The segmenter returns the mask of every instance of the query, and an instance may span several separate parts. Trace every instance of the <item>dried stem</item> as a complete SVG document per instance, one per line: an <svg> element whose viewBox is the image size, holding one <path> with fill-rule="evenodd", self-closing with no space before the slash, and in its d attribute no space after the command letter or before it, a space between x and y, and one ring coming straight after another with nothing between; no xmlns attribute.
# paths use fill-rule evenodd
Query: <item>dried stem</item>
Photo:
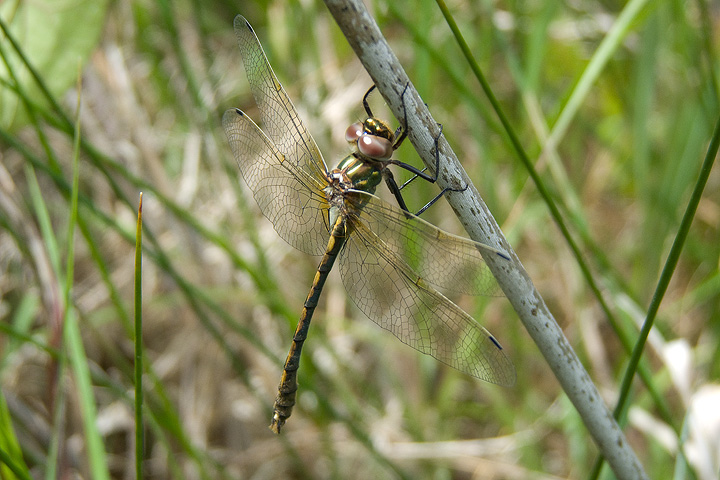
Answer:
<svg viewBox="0 0 720 480"><path fill-rule="evenodd" d="M463 192L450 192L445 196L472 239L503 250L512 258L511 262L485 258L499 284L578 412L595 442L619 479L647 479L642 466L578 358L489 211L447 142L441 137L439 143L441 171L437 182L440 188L470 185ZM403 101L407 114L408 137L429 169L433 169L435 161L434 140L441 131L361 0L325 0L326 5L396 117L404 118Z"/></svg>

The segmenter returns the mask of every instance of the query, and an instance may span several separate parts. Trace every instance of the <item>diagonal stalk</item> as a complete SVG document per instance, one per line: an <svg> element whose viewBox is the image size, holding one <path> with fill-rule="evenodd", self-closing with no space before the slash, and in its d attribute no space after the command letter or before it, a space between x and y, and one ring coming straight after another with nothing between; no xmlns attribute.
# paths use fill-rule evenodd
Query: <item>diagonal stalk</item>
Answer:
<svg viewBox="0 0 720 480"><path fill-rule="evenodd" d="M441 136L439 142L441 175L437 178L440 189L469 185L464 191L448 192L447 199L472 239L509 252L514 266L509 268L489 256L485 259L501 287L580 415L594 440L618 477L624 479L640 479L647 478L643 468L580 361L510 246L445 139ZM434 140L440 133L438 125L423 102L361 0L325 0L326 5L396 117L403 118L403 101L407 111L408 137L429 169L434 167Z"/></svg>

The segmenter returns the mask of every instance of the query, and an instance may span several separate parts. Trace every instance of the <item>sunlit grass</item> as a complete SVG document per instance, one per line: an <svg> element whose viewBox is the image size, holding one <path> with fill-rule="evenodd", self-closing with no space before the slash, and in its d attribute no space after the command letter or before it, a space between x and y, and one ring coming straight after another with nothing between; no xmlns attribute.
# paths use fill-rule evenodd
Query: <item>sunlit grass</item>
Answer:
<svg viewBox="0 0 720 480"><path fill-rule="evenodd" d="M516 387L502 388L476 381L415 352L375 326L350 303L336 273L330 277L303 353L298 404L280 438L267 429L283 361L318 259L307 257L285 244L261 215L233 163L219 122L224 110L238 106L257 118L232 30L232 18L240 12L253 24L272 64L330 164L347 151L341 133L363 114L360 99L370 83L323 6L281 2L246 5L135 2L110 5L103 33L83 71L82 91L48 93L16 62L1 84L27 109L28 127L0 129L0 293L0 381L14 429L0 421L3 454L16 437L24 458L11 464L18 476L44 477L65 468L96 479L103 468L89 456L92 434L101 438L109 477L121 478L134 468L133 267L138 192L143 191L143 289L145 472L148 478L326 478L462 478L480 470L483 477L527 478L533 475L585 478L597 454L583 425L504 299L456 299L500 340L519 372ZM611 408L629 358L623 343L634 344L700 170L718 114L716 14L658 4L641 13L605 55L605 62L583 94L555 147L541 155L619 12L595 3L569 7L552 2L495 8L472 3L448 6L522 146L554 200L618 326L612 329L572 254L433 2L373 4L380 26L525 265ZM691 405L717 388L719 319L717 175L711 175L641 364L645 383L635 382L625 423L628 437L652 479L684 466L676 451L661 442L660 426L680 433ZM75 270L67 291L88 360L75 356L62 340L64 277ZM429 209L427 219L456 234L463 234L445 205ZM435 194L434 187L415 182L407 193L409 204L420 206ZM91 390L82 390L78 371L64 367L70 360L90 373ZM82 402L93 402L96 421L83 425ZM420 165L409 143L397 152L402 161ZM84 104L79 129L73 116L79 93ZM77 219L69 220L73 193L77 193ZM73 190L73 158L79 158L77 188ZM692 464L698 479L712 465ZM70 228L77 228L72 247L66 243ZM73 137L78 134L79 155L73 155ZM384 113L379 96L372 108Z"/></svg>

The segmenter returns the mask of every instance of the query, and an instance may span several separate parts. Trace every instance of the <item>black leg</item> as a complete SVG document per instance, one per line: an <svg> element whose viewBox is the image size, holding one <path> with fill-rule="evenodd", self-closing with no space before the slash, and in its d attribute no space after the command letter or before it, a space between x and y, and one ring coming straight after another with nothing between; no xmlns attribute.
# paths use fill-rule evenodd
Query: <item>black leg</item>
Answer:
<svg viewBox="0 0 720 480"><path fill-rule="evenodd" d="M410 212L403 198L397 183L394 178L392 172L388 169L383 169L383 176L385 180L386 185L397 201L399 206L404 212L409 219L411 211Z"/></svg>
<svg viewBox="0 0 720 480"><path fill-rule="evenodd" d="M368 98L371 93L376 87L377 86L373 84L368 90L364 96L362 102L368 118L372 118L373 116L372 112L369 106L368 99Z"/></svg>
<svg viewBox="0 0 720 480"><path fill-rule="evenodd" d="M440 131L434 140L435 152L435 161L434 176L426 172L427 168L419 169L409 164L396 160L388 160L385 165L394 165L404 169L412 173L412 177L401 185L398 185L391 171L386 168L383 171L383 176L388 188L396 199L401 209L410 215L410 213L400 191L416 179L420 178L433 184L437 181L439 169L439 139L442 134L443 127L442 124L438 124ZM403 110L403 118L394 135L396 140L393 143L393 151L400 147L400 146L407 136L407 111L404 97L409 87L409 83L407 83L401 95ZM458 189L449 187L444 188L440 193L418 211L415 215L419 215L435 203L449 191L463 191L469 187L467 186ZM368 97L377 86L372 85L364 96L362 102L365 110L369 118L374 117L368 102Z"/></svg>
<svg viewBox="0 0 720 480"><path fill-rule="evenodd" d="M393 150L395 150L400 147L400 146L407 136L407 116L406 105L404 97L407 90L409 86L409 83L407 83L401 95L403 110L403 118L400 126L396 129L395 134L395 140L393 144Z"/></svg>
<svg viewBox="0 0 720 480"><path fill-rule="evenodd" d="M416 213L415 212L416 217L420 215L442 197L449 191L454 192L460 192L464 191L469 187L466 184L465 187L459 189L447 187L443 189L440 193L429 202Z"/></svg>
<svg viewBox="0 0 720 480"><path fill-rule="evenodd" d="M435 154L435 162L434 175L426 174L427 167L420 170L406 163L391 160L391 163L409 171L415 175L405 182L400 188L401 189L419 177L431 183L436 183L439 169L439 139L442 134L443 127L442 124L438 124L440 131L434 140Z"/></svg>
<svg viewBox="0 0 720 480"><path fill-rule="evenodd" d="M400 190L419 177L420 178L431 183L436 183L438 177L439 167L439 139L442 134L443 125L438 124L440 131L434 141L435 145L435 175L426 174L427 166L421 170L411 165L395 160L391 160L387 163L395 165L408 171L414 175L400 186L398 186L394 179L392 181L394 185L391 190L397 199L400 195ZM445 187L440 193L418 211L415 215L421 214L445 195L448 191L457 192L461 192L467 189L467 184L461 188ZM397 188L397 193L393 192L393 188ZM406 212L408 208L403 208Z"/></svg>

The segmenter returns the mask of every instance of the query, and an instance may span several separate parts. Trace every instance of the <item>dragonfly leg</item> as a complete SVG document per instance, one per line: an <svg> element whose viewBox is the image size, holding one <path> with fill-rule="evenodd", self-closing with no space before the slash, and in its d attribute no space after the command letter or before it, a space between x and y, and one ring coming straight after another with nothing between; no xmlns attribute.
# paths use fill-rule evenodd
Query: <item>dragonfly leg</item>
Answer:
<svg viewBox="0 0 720 480"><path fill-rule="evenodd" d="M401 186L398 185L389 169L382 171L386 184L398 203L401 209L407 214L411 214L401 193L402 188L409 182L407 182ZM445 193L449 191L465 191L468 187L467 185L461 189L457 189L449 187L445 188L437 195L418 211L413 215L418 216L444 196Z"/></svg>
<svg viewBox="0 0 720 480"><path fill-rule="evenodd" d="M388 187L396 198L401 208L407 212L409 211L406 206L400 191L417 178L420 178L433 184L437 181L439 169L439 139L442 134L443 127L442 124L438 124L440 131L434 140L435 148L435 162L434 175L431 175L426 172L427 166L421 170L411 165L395 160L388 161L388 163L399 167L413 173L412 177L401 185L398 186L392 175L388 173L385 177ZM415 215L418 216L434 204L449 191L454 192L461 192L467 189L468 185L460 188L446 187L436 196L418 211Z"/></svg>
<svg viewBox="0 0 720 480"><path fill-rule="evenodd" d="M401 194L401 190L416 179L420 178L431 183L436 183L438 177L439 165L439 139L442 134L443 126L438 123L439 131L434 140L435 148L435 166L433 175L427 173L428 168L426 167L419 169L407 163L396 160L391 160L385 161L386 165L394 165L404 169L412 173L412 177L401 185L399 185L388 168L383 169L383 176L387 186L397 201L401 209L408 214L411 213L408 208ZM405 95L409 87L407 82L401 94L403 110L403 117L400 125L397 129L394 135L395 139L392 146L393 151L400 147L400 146L407 136L407 111L405 99ZM415 215L419 215L435 203L449 191L463 191L468 187L458 189L450 187L446 187L435 197L418 211ZM368 102L368 97L377 86L372 85L363 98L362 102L368 117L374 117Z"/></svg>
<svg viewBox="0 0 720 480"><path fill-rule="evenodd" d="M393 151L399 148L407 136L408 129L407 124L407 112L405 98L405 94L409 87L409 83L406 84L401 95L403 111L403 118L400 125L396 130L394 135L396 140L393 143Z"/></svg>
<svg viewBox="0 0 720 480"><path fill-rule="evenodd" d="M464 191L469 187L466 185L461 189L446 187L436 196L431 200L416 213L414 214L417 216L421 215L422 213L435 203L441 198L449 191L454 192L460 192Z"/></svg>
<svg viewBox="0 0 720 480"><path fill-rule="evenodd" d="M401 95L403 103L403 107L404 117L400 125L395 131L393 136L394 140L392 148L393 151L400 147L400 146L407 136L407 115L404 96L409 86L409 82L405 87ZM376 89L376 85L373 84L364 95L362 102L368 118L374 118L374 116L368 102L368 98L372 91Z"/></svg>
<svg viewBox="0 0 720 480"><path fill-rule="evenodd" d="M439 139L442 134L443 125L438 123L438 126L440 130L434 140L435 154L435 160L434 175L426 174L427 167L420 169L400 161L392 160L389 163L409 171L414 174L410 179L403 183L404 184L398 188L402 189L419 177L420 178L433 184L437 181L439 169Z"/></svg>
<svg viewBox="0 0 720 480"><path fill-rule="evenodd" d="M368 99L368 98L372 91L376 89L376 85L374 83L368 90L363 97L363 98L362 102L368 118L374 118L374 116L369 106Z"/></svg>
<svg viewBox="0 0 720 480"><path fill-rule="evenodd" d="M410 212L405 202L400 190L403 188L399 187L392 173L389 169L384 169L382 172L384 178L387 186L390 191L396 199L400 208L403 210L407 217L409 217Z"/></svg>

